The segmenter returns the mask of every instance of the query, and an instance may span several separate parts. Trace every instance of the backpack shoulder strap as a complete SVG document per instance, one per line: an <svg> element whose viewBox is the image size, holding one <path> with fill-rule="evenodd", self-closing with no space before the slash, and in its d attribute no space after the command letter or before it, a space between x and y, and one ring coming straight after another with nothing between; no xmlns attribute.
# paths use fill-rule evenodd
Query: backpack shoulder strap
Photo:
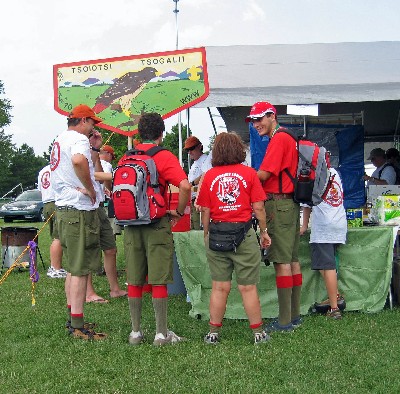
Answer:
<svg viewBox="0 0 400 394"><path fill-rule="evenodd" d="M283 189L282 184L282 173L285 172L288 176L294 185L296 184L296 177L293 177L290 172L286 167L284 170L279 173L279 190L281 194ZM281 127L277 132L278 133L282 132L287 134L291 136L296 142L297 148L298 153L300 154L299 149L299 140L297 136L292 130L285 128Z"/></svg>
<svg viewBox="0 0 400 394"><path fill-rule="evenodd" d="M280 127L277 131L277 133L283 132L289 135L290 135L297 143L299 139L298 137L292 130L282 127Z"/></svg>
<svg viewBox="0 0 400 394"><path fill-rule="evenodd" d="M394 166L390 163L385 163L381 170L379 171L378 175L378 179L381 179L381 176L383 172L386 167L390 166L394 168Z"/></svg>
<svg viewBox="0 0 400 394"><path fill-rule="evenodd" d="M164 150L168 150L166 148L159 146L153 146L145 152L145 154L152 157L159 152Z"/></svg>

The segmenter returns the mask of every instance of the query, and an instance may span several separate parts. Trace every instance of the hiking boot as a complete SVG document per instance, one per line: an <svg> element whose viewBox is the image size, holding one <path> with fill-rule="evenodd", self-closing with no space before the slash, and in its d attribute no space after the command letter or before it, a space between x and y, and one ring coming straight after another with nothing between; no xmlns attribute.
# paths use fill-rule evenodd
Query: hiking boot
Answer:
<svg viewBox="0 0 400 394"><path fill-rule="evenodd" d="M142 342L143 344L143 333L140 331L134 332L136 331L131 331L131 332L128 339L130 345L140 345Z"/></svg>
<svg viewBox="0 0 400 394"><path fill-rule="evenodd" d="M276 332L292 332L294 329L294 327L292 323L286 324L288 325L283 325L279 324L278 320L275 320L273 321L264 327L264 329L267 333Z"/></svg>
<svg viewBox="0 0 400 394"><path fill-rule="evenodd" d="M209 332L204 338L204 342L207 344L216 345L219 343L219 337L218 333L213 333Z"/></svg>
<svg viewBox="0 0 400 394"><path fill-rule="evenodd" d="M337 320L341 320L342 319L342 315L340 309L338 308L334 309L331 309L327 312L326 316L333 319Z"/></svg>
<svg viewBox="0 0 400 394"><path fill-rule="evenodd" d="M264 330L260 333L255 333L254 338L254 344L256 345L264 343L267 343L271 338Z"/></svg>
<svg viewBox="0 0 400 394"><path fill-rule="evenodd" d="M89 322L84 322L83 328L87 330L91 330L95 328L96 324L97 323ZM70 329L71 327L71 322L72 321L68 320L65 325L66 329Z"/></svg>
<svg viewBox="0 0 400 394"><path fill-rule="evenodd" d="M298 328L303 322L303 320L300 316L292 320L291 324L292 324L294 328Z"/></svg>
<svg viewBox="0 0 400 394"><path fill-rule="evenodd" d="M98 333L90 329L80 328L76 328L70 327L69 332L69 333L72 337L81 339L86 340L93 340L95 341L100 340L104 340L107 336L107 334L103 333Z"/></svg>
<svg viewBox="0 0 400 394"><path fill-rule="evenodd" d="M161 333L157 333L155 336L153 343L154 346L161 346L171 344L175 344L186 340L186 339L177 335L172 331L167 331L167 335L166 337Z"/></svg>

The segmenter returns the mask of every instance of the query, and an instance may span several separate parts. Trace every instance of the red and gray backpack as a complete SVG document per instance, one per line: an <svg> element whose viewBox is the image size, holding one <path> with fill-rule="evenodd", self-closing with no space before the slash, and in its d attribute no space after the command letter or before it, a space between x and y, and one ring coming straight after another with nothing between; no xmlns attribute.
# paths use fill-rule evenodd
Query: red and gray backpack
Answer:
<svg viewBox="0 0 400 394"><path fill-rule="evenodd" d="M311 141L299 139L290 129L280 128L278 132L284 132L290 135L296 142L299 157L296 176L294 178L286 168L284 171L295 185L294 194L294 201L312 206L318 205L322 202L329 190L332 184L333 178L330 173L330 165L327 157L328 153L325 148ZM281 172L280 177L283 176Z"/></svg>
<svg viewBox="0 0 400 394"><path fill-rule="evenodd" d="M165 148L155 146L146 151L134 149L126 152L119 162L117 167L113 171L113 176L112 199L114 206L116 222L120 225L142 225L156 222L166 215L166 206L164 198L160 188L157 169L154 161L152 157Z"/></svg>

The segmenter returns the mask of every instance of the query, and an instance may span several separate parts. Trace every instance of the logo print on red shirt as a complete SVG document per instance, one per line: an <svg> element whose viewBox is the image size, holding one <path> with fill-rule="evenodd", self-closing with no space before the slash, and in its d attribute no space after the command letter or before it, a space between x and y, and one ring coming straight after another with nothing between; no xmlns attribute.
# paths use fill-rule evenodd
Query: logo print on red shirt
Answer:
<svg viewBox="0 0 400 394"><path fill-rule="evenodd" d="M237 199L240 195L239 180L235 177L229 176L225 176L220 179L218 189L217 196L220 201L230 205L235 204Z"/></svg>

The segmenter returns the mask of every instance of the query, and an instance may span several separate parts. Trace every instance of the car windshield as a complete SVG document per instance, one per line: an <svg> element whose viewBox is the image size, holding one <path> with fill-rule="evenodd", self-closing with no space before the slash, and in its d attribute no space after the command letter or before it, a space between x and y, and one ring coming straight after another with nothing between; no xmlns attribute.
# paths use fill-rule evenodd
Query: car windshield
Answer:
<svg viewBox="0 0 400 394"><path fill-rule="evenodd" d="M38 190L34 190L36 191L26 191L22 193L18 196L16 197L15 201L41 201L41 192Z"/></svg>

